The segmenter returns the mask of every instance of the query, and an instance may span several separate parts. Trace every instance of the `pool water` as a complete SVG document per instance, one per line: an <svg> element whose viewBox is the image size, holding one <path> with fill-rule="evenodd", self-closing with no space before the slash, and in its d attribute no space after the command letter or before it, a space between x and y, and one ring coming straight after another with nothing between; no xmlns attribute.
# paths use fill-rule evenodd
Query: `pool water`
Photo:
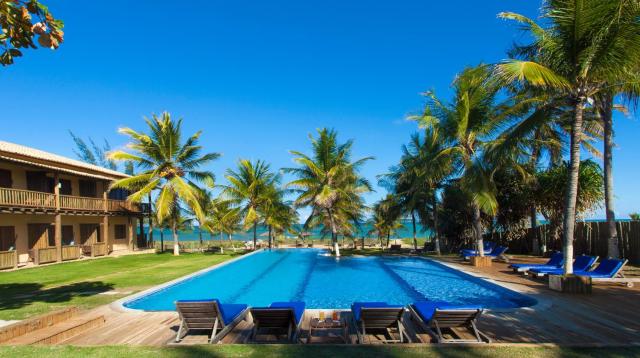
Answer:
<svg viewBox="0 0 640 358"><path fill-rule="evenodd" d="M307 308L349 308L353 301L382 301L394 304L406 305L421 300L441 300L456 304L479 304L486 308L499 309L530 306L536 303L534 299L427 259L407 257L344 257L337 259L318 249L281 249L261 251L220 267L184 280L149 294L125 303L124 307L149 311L160 311L175 310L175 300L216 298L225 303L243 303L252 306L265 306L275 301L305 301Z"/></svg>

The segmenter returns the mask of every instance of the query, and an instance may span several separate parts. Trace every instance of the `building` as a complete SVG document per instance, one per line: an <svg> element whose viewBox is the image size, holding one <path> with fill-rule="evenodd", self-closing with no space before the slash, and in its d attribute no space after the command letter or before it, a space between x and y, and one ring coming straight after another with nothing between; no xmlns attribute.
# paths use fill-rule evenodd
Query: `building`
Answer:
<svg viewBox="0 0 640 358"><path fill-rule="evenodd" d="M0 141L0 269L29 263L38 264L71 260L86 256L103 256L121 250L132 250L144 244L144 235L137 236L138 223L142 232L142 217L147 206L125 201L128 193L122 190L109 190L110 183L128 176L122 173L17 144Z"/></svg>

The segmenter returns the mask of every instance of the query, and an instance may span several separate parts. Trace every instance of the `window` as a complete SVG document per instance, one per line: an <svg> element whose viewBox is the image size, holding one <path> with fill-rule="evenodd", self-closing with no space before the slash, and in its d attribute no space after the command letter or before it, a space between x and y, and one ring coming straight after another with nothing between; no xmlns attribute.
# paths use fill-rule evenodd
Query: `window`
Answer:
<svg viewBox="0 0 640 358"><path fill-rule="evenodd" d="M108 197L109 199L114 200L126 200L127 198L130 194L130 192L124 189L114 189L110 191L109 190Z"/></svg>
<svg viewBox="0 0 640 358"><path fill-rule="evenodd" d="M80 196L85 197L96 197L97 193L97 189L96 182L94 181L83 180L79 180L79 192Z"/></svg>
<svg viewBox="0 0 640 358"><path fill-rule="evenodd" d="M127 230L126 225L115 225L114 227L115 239L118 240L126 239L127 237Z"/></svg>
<svg viewBox="0 0 640 358"><path fill-rule="evenodd" d="M33 191L45 192L52 193L54 192L54 182L53 178L47 177L46 172L38 171L39 172L31 171L26 172L27 185L27 189Z"/></svg>
<svg viewBox="0 0 640 358"><path fill-rule="evenodd" d="M12 186L12 174L10 170L2 169L0 169L0 188L11 188Z"/></svg>
<svg viewBox="0 0 640 358"><path fill-rule="evenodd" d="M0 251L5 251L16 250L15 243L16 239L15 234L15 228L12 226L0 226Z"/></svg>
<svg viewBox="0 0 640 358"><path fill-rule="evenodd" d="M80 224L80 238L79 243L82 245L89 245L93 244L97 242L101 242L100 225L96 224Z"/></svg>

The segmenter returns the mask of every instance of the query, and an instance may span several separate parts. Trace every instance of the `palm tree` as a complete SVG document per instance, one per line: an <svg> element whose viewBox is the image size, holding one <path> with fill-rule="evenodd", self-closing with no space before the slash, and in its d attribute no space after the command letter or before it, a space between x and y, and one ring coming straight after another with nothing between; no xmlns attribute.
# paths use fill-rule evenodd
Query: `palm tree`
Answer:
<svg viewBox="0 0 640 358"><path fill-rule="evenodd" d="M317 138L310 136L312 147L312 155L307 155L297 151L290 151L294 156L294 161L300 166L296 168L288 168L284 171L298 177L287 185L299 194L294 203L295 207L310 207L313 211L304 226L320 225L331 230L332 242L335 256L340 256L337 236L343 227L349 225L350 219L356 216L363 207L362 194L371 191L371 186L368 181L359 175L359 168L372 157L367 157L351 162L351 153L353 142L338 143L336 130L319 129Z"/></svg>
<svg viewBox="0 0 640 358"><path fill-rule="evenodd" d="M573 108L573 117L571 121L569 154L570 158L569 183L565 196L563 225L565 274L572 274L573 245L580 160L580 151L583 132L585 110L599 93L628 82L630 73L637 69L637 60L640 55L640 2L628 0L592 0L588 1L548 0L541 11L547 27L540 26L531 19L515 13L500 13L499 17L515 20L521 23L534 40L532 44L518 47L516 53L522 54L526 59L510 59L496 67L496 74L506 82L526 81L533 85L544 87L554 94L567 100Z"/></svg>
<svg viewBox="0 0 640 358"><path fill-rule="evenodd" d="M269 248L272 248L272 235L274 231L280 233L285 231L294 224L297 218L297 214L284 199L284 197L286 192L274 185L273 185L267 189L264 196L265 200L262 206L259 210L264 223L268 229L268 242Z"/></svg>
<svg viewBox="0 0 640 358"><path fill-rule="evenodd" d="M479 255L484 257L483 242L483 230L481 218L481 211L493 215L497 208L497 202L495 196L495 188L491 179L493 168L491 163L483 158L484 150L491 141L491 136L504 116L501 112L502 105L497 104L496 100L500 87L492 80L490 67L483 65L468 68L459 74L453 84L454 98L451 103L446 103L440 100L431 92L425 93L428 99L427 114L422 121L422 126L433 127L435 123L439 123L440 129L449 143L448 147L441 150L444 156L455 156L455 171L460 173L461 188L467 191L472 199L471 204L473 211L473 234Z"/></svg>
<svg viewBox="0 0 640 358"><path fill-rule="evenodd" d="M240 160L236 171L231 169L227 170L226 178L230 184L221 186L223 192L230 200L241 208L241 213L243 225L245 230L253 226L253 237L254 249L256 248L257 240L257 227L261 220L260 211L267 200L272 187L278 185L279 177L270 171L270 167L266 162L259 160L252 162L248 160Z"/></svg>
<svg viewBox="0 0 640 358"><path fill-rule="evenodd" d="M202 154L202 148L198 143L201 132L196 133L188 138L183 143L181 130L182 120L173 121L169 113L165 112L160 116L153 115L151 119L144 118L150 133L138 132L129 128L120 128L119 132L130 137L131 141L127 146L130 152L120 150L109 153L109 159L127 161L133 161L139 169L138 174L112 183L111 188L121 188L133 191L128 200L134 202L140 202L154 191L158 192L155 202L156 214L159 225L167 219L171 219L174 244L174 255L179 255L178 234L178 227L181 201L200 219L205 216L198 200L200 191L196 183L213 183L215 177L211 172L199 169L217 158L221 155L217 153L210 153Z"/></svg>
<svg viewBox="0 0 640 358"><path fill-rule="evenodd" d="M220 197L211 199L209 206L205 228L211 232L211 234L218 232L222 243L224 233L226 234L234 252L236 251L232 238L233 233L240 230L241 217L239 208L233 206L231 201Z"/></svg>
<svg viewBox="0 0 640 358"><path fill-rule="evenodd" d="M390 238L397 230L403 227L403 225L400 220L401 218L401 213L400 206L397 202L397 197L392 194L387 194L387 196L374 204L372 209L373 215L370 222L374 228L369 233L377 232L383 250L385 246L382 239L386 235L386 247L389 247Z"/></svg>

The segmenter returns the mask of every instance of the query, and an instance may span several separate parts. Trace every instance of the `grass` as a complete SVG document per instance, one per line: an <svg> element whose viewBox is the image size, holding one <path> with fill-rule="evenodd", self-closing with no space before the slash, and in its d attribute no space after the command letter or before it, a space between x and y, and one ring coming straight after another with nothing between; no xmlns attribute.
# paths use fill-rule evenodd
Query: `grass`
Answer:
<svg viewBox="0 0 640 358"><path fill-rule="evenodd" d="M444 357L448 358L467 357L487 358L492 357L539 357L543 358L560 357L564 358L583 357L640 357L640 349L636 347L628 348L577 348L534 346L500 346L478 347L451 347L409 346L331 346L313 345L309 346L301 345L209 345L207 346L163 347L143 347L121 346L86 347L60 346L47 347L43 346L0 347L0 357L40 358L44 356L75 357L117 357L134 356L138 358L217 357L297 357L301 356L324 357Z"/></svg>
<svg viewBox="0 0 640 358"><path fill-rule="evenodd" d="M58 309L74 305L84 308L91 308L108 303L142 290L233 258L235 254L205 254L199 253L185 254L175 257L167 252L163 254L144 254L86 260L0 273L0 320L19 320Z"/></svg>

